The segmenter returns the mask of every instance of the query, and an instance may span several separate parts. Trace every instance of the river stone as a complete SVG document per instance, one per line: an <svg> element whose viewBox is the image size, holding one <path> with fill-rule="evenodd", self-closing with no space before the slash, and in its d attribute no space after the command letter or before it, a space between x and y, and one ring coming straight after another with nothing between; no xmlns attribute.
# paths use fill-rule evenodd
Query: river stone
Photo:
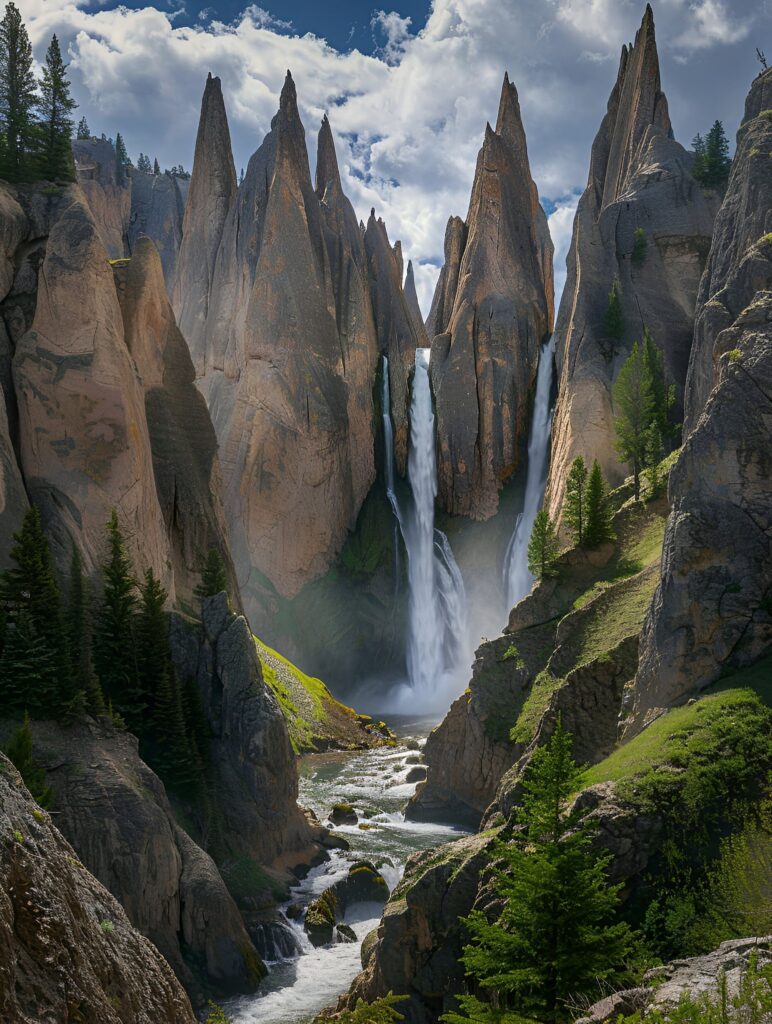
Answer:
<svg viewBox="0 0 772 1024"><path fill-rule="evenodd" d="M419 782L425 780L427 775L427 770L425 766L421 765L411 768L408 772L405 779L406 783Z"/></svg>
<svg viewBox="0 0 772 1024"><path fill-rule="evenodd" d="M351 943L357 941L357 936L353 929L349 925L342 923L337 925L335 929L337 941L344 943Z"/></svg>
<svg viewBox="0 0 772 1024"><path fill-rule="evenodd" d="M336 825L355 825L358 821L358 817L354 808L349 804L342 803L334 805L330 813L330 821Z"/></svg>

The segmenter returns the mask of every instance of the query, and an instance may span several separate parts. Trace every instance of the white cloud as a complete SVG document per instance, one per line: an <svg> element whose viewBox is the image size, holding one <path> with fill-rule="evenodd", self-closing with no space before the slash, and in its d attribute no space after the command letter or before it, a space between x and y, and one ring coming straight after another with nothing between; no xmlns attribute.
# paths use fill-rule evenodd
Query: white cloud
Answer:
<svg viewBox="0 0 772 1024"><path fill-rule="evenodd" d="M687 50L693 50L709 48L717 44L732 44L744 39L750 34L751 18L732 18L723 0L699 0L688 5L690 20L688 27L676 40L676 44Z"/></svg>
<svg viewBox="0 0 772 1024"><path fill-rule="evenodd" d="M555 249L554 254L555 304L556 314L566 279L566 258L569 250L572 234L574 218L580 195L575 194L558 202L556 208L548 217L549 228Z"/></svg>
<svg viewBox="0 0 772 1024"><path fill-rule="evenodd" d="M74 92L93 131L114 135L120 129L132 156L147 151L164 165L191 164L202 90L208 71L222 78L238 169L245 165L269 128L287 67L293 71L313 169L318 122L327 111L334 131L344 185L360 217L366 219L372 205L386 222L392 241L401 237L406 258L413 258L421 307L428 313L448 215L466 214L476 158L487 120L495 121L502 76L508 70L519 91L533 174L542 197L568 196L585 185L592 139L605 111L621 43L633 38L643 12L643 0L434 0L425 26L413 25L392 12L379 11L377 25L392 55L369 56L354 50L342 54L312 34L301 35L271 12L271 0L253 5L231 25L215 21L185 27L169 20L169 10L96 7L85 0L18 0L39 58L55 30L69 55ZM720 117L732 138L754 67L737 59L748 46L737 36L738 26L755 19L758 26L772 25L772 15L753 0L658 0L655 8L663 78L677 137L688 140ZM687 50L672 43L697 27L706 43L689 51L688 65L676 62ZM554 231L566 231L571 214L562 202L550 220ZM726 14L730 33L719 39L717 12Z"/></svg>
<svg viewBox="0 0 772 1024"><path fill-rule="evenodd" d="M370 23L377 40L382 35L385 41L379 44L377 51L388 64L397 64L404 54L406 45L410 37L410 27L413 20L409 17L401 17L397 11L386 12L382 10L378 10L373 13Z"/></svg>

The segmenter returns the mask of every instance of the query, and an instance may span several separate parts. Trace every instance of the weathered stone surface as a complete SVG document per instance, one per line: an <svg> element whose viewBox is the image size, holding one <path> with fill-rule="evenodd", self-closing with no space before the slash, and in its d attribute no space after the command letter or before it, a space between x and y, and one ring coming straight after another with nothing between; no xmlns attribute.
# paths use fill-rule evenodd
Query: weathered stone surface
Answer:
<svg viewBox="0 0 772 1024"><path fill-rule="evenodd" d="M648 5L633 48L623 47L617 80L609 100L608 109L593 144L588 184L578 206L567 264L567 278L555 329L559 392L552 433L548 504L552 517L559 516L564 486L570 464L578 454L590 461L597 458L607 478L616 486L627 475L614 450L612 385L633 343L647 326L664 357L666 380L676 388L675 422L680 418L692 336L695 298L708 251L717 198L702 191L690 174L692 157L673 139L666 98L662 93L652 11ZM612 285L616 279L626 325L621 345L604 336L603 322ZM645 249L642 258L634 259L635 230L644 231Z"/></svg>
<svg viewBox="0 0 772 1024"><path fill-rule="evenodd" d="M505 75L495 132L488 124L478 159L465 230L451 218L446 234L447 268L440 277L429 321L432 332L431 375L437 414L439 500L446 511L485 520L497 512L499 488L517 467L541 343L553 327L552 247L546 222L531 175L516 89ZM460 265L456 270L459 249L465 240ZM458 283L451 299L454 278Z"/></svg>
<svg viewBox="0 0 772 1024"><path fill-rule="evenodd" d="M196 343L191 343L201 388L206 398L218 438L233 555L248 599L253 574L257 602L265 578L283 596L293 596L309 580L323 573L341 550L348 528L354 524L368 471L367 458L358 457L356 475L351 466L350 396L343 370L343 356L320 203L310 181L304 129L298 113L294 83L288 74L271 131L253 158L224 223L209 294L203 357ZM212 176L195 172L187 211L195 217L198 181ZM178 303L185 332L184 302L191 301L197 309L204 300L182 296ZM182 283L184 261L181 254L178 282ZM208 215L212 202L202 204L203 217Z"/></svg>
<svg viewBox="0 0 772 1024"><path fill-rule="evenodd" d="M190 1003L170 968L156 948L133 928L120 905L87 870L45 812L41 812L27 792L12 764L0 753L0 1015L7 1024L30 1024L34 1021L80 1020L85 1024L195 1024Z"/></svg>
<svg viewBox="0 0 772 1024"><path fill-rule="evenodd" d="M131 181L125 169L118 166L115 148L110 141L93 138L86 140L74 140L72 144L76 170L76 178L84 194L95 223L102 244L110 259L119 259L125 255L126 241L131 213Z"/></svg>
<svg viewBox="0 0 772 1024"><path fill-rule="evenodd" d="M370 215L364 235L364 241L367 257L371 296L380 352L388 356L391 409L394 438L395 465L398 473L403 476L406 471L409 429L409 408L410 404L409 381L415 362L415 351L420 341L402 287L401 248L398 256L389 242L386 226L381 218L376 219L374 208Z"/></svg>
<svg viewBox="0 0 772 1024"><path fill-rule="evenodd" d="M182 333L188 344L198 377L203 374L205 365L205 331L216 259L225 223L236 197L237 184L227 117L219 79L210 73L204 90L192 174L185 207L181 241L173 291L173 306Z"/></svg>
<svg viewBox="0 0 772 1024"><path fill-rule="evenodd" d="M259 961L238 910L210 856L177 826L163 784L138 756L136 737L116 730L104 720L88 720L81 725L64 728L53 723L34 723L35 756L47 771L47 782L56 794L57 824L89 871L117 898L133 925L157 946L191 994L200 995L201 980L227 991L252 991L261 977L253 971ZM192 969L201 964L205 979L196 979Z"/></svg>
<svg viewBox="0 0 772 1024"><path fill-rule="evenodd" d="M672 509L666 530L660 582L642 631L640 667L629 695L629 730L639 730L658 709L681 701L717 679L722 670L751 663L772 646L772 504L769 493L772 476L772 238L756 235L771 226L772 171L754 150L772 147L772 121L764 108L772 93L772 72L765 72L754 81L748 101L728 190L717 224L716 238L701 289L690 378L689 416L692 428L670 477L669 494Z"/></svg>
<svg viewBox="0 0 772 1024"><path fill-rule="evenodd" d="M217 443L205 401L194 384L194 370L185 341L177 328L165 288L161 261L154 244L146 237L137 239L132 259L114 269L123 318L125 342L136 366L143 392L157 499L161 509L171 557L177 601L197 609L194 591L199 582L201 560L212 546L219 551L230 572L232 597L238 605L238 589L228 549Z"/></svg>
<svg viewBox="0 0 772 1024"><path fill-rule="evenodd" d="M450 323L458 282L461 263L467 240L467 225L461 217L451 215L446 226L444 241L444 260L435 290L429 315L426 321L426 329L430 339L439 334L447 333Z"/></svg>
<svg viewBox="0 0 772 1024"><path fill-rule="evenodd" d="M408 261L407 271L405 276L404 291L405 300L412 317L418 338L419 347L429 347L431 343L429 338L421 311L416 290L412 261Z"/></svg>
<svg viewBox="0 0 772 1024"><path fill-rule="evenodd" d="M127 249L130 256L136 255L139 240L144 236L152 239L160 256L167 291L171 294L174 281L177 256L180 248L185 207L177 178L166 174L147 174L134 170L131 177L131 206L127 237Z"/></svg>
<svg viewBox="0 0 772 1024"><path fill-rule="evenodd" d="M282 713L271 691L264 683L254 641L244 617L231 613L224 593L205 600L201 628L180 616L173 616L171 628L172 655L181 678L196 677L213 733L213 759L225 847L233 858L245 857L262 865L270 865L280 859L284 867L306 862L320 850L315 841L324 831L311 826L297 804L298 782L297 767Z"/></svg>
<svg viewBox="0 0 772 1024"><path fill-rule="evenodd" d="M28 503L25 489L10 436L4 393L0 388L0 534L4 539L0 549L0 571L8 566L10 546L8 542L21 525Z"/></svg>
<svg viewBox="0 0 772 1024"><path fill-rule="evenodd" d="M70 186L56 204L38 279L33 326L17 340L13 362L13 376L18 405L20 462L30 498L40 508L58 564L69 566L73 542L79 546L86 570L90 572L101 562L105 522L116 507L135 566L152 567L174 598L167 534L156 495L143 392L124 339L123 320L111 268L94 221L78 186Z"/></svg>
<svg viewBox="0 0 772 1024"><path fill-rule="evenodd" d="M666 1012L675 1008L684 997L697 1001L706 998L717 1005L721 999L721 979L725 984L727 1004L731 1007L733 999L739 994L741 983L753 955L757 958L758 969L762 970L772 963L772 936L727 940L715 950L702 956L673 961L645 973L642 987L618 992L594 1004L575 1024L603 1024L617 1020L620 1014L626 1015L648 1008ZM730 1008L729 1015L732 1020L733 1012Z"/></svg>

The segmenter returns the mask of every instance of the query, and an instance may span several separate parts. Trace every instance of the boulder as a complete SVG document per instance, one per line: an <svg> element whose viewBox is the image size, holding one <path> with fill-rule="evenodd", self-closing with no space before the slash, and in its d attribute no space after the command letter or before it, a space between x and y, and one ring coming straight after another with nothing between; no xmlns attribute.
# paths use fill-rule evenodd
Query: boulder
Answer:
<svg viewBox="0 0 772 1024"><path fill-rule="evenodd" d="M352 805L343 803L334 805L330 813L330 821L335 825L352 825L357 823L358 817L356 812Z"/></svg>
<svg viewBox="0 0 772 1024"><path fill-rule="evenodd" d="M116 150L112 142L105 139L90 138L85 140L75 139L72 144L77 181L81 188L95 223L101 243L110 259L120 259L126 255L126 242L131 212L131 181L127 168L118 165Z"/></svg>

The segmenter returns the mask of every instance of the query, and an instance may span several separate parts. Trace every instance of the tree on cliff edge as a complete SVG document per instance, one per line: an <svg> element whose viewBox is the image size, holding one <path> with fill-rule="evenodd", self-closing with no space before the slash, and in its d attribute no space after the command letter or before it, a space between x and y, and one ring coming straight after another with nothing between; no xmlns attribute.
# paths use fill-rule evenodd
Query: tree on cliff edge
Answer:
<svg viewBox="0 0 772 1024"><path fill-rule="evenodd" d="M539 579L554 574L554 565L559 552L559 544L554 525L550 518L546 509L543 508L537 513L528 546L528 567L531 573Z"/></svg>
<svg viewBox="0 0 772 1024"><path fill-rule="evenodd" d="M642 350L636 341L628 358L623 365L613 387L613 396L615 412L616 450L622 461L628 463L634 477L634 494L637 501L640 495L640 475L647 462L647 450L650 434L650 427L655 415L655 400L651 370Z"/></svg>
<svg viewBox="0 0 772 1024"><path fill-rule="evenodd" d="M39 106L41 118L39 127L41 147L39 157L39 174L45 179L55 181L74 181L75 174L71 142L73 127L72 112L77 105L70 95L70 85L56 35L54 35L47 51L40 88L41 96Z"/></svg>
<svg viewBox="0 0 772 1024"><path fill-rule="evenodd" d="M570 806L570 798L580 787L581 771L571 756L571 738L559 721L548 745L537 749L524 775L522 806L517 810L512 841L494 844L489 874L498 914L493 922L479 909L463 920L471 939L461 958L476 993L460 997L461 1013L448 1013L441 1019L449 1024L502 1024L530 1018L549 1023L569 1018L566 1001L597 991L599 983L616 981L624 976L634 937L626 924L615 920L621 885L610 884L608 876L610 854L597 855L591 847L595 829L584 811Z"/></svg>
<svg viewBox="0 0 772 1024"><path fill-rule="evenodd" d="M36 129L34 111L37 101L37 90L33 67L33 56L30 40L18 9L14 3L8 3L0 25L0 178L14 182L30 180L34 177L32 166Z"/></svg>

